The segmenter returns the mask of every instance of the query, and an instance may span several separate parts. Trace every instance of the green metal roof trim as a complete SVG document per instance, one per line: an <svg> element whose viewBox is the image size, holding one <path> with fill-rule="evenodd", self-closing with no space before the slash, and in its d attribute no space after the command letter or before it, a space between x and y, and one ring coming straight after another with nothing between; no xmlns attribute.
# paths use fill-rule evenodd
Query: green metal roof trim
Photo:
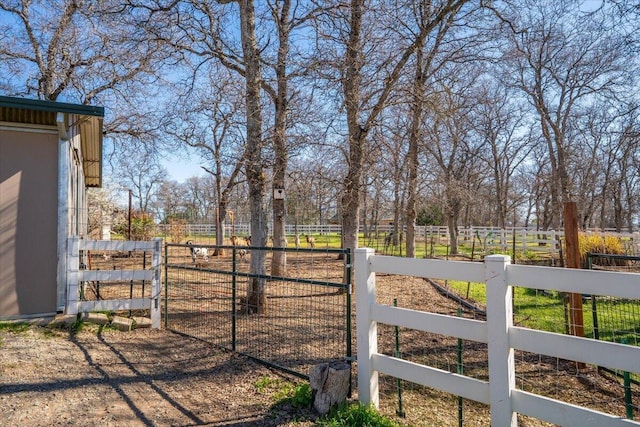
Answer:
<svg viewBox="0 0 640 427"><path fill-rule="evenodd" d="M21 98L2 96L0 96L0 107L16 108L37 111L58 112L82 115L86 115L104 117L104 107L66 103L51 101L40 100Z"/></svg>
<svg viewBox="0 0 640 427"><path fill-rule="evenodd" d="M104 109L103 107L74 104L0 96L0 122L17 123L39 126L56 127L56 113L72 114L80 118L79 124L80 138L86 187L102 187L102 140Z"/></svg>

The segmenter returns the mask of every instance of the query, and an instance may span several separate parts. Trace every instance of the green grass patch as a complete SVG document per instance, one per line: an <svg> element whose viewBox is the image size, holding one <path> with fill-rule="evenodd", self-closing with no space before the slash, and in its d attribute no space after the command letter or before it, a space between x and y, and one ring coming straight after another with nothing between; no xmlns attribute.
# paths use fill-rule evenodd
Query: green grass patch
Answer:
<svg viewBox="0 0 640 427"><path fill-rule="evenodd" d="M585 337L595 338L594 320L597 316L598 328L598 338L605 341L621 343L623 339L632 345L640 345L640 316L638 316L640 302L633 300L611 299L604 297L597 297L594 309L591 297L584 297L583 302L583 316ZM559 333L567 333L566 319L568 315L560 293L555 291L545 292L534 289L519 287L514 287L514 321L516 325L538 330ZM481 306L486 308L486 288L484 283L471 283L456 281L448 281L448 287L456 294Z"/></svg>
<svg viewBox="0 0 640 427"><path fill-rule="evenodd" d="M264 377L253 383L256 389L259 393L272 395L276 405L283 405L288 404L294 407L307 407L311 405L312 399L312 392L309 384L305 383L297 384L280 378Z"/></svg>
<svg viewBox="0 0 640 427"><path fill-rule="evenodd" d="M21 333L26 331L30 328L30 324L23 322L0 322L0 332L6 332Z"/></svg>
<svg viewBox="0 0 640 427"><path fill-rule="evenodd" d="M360 403L353 403L351 404L343 404L332 410L324 417L316 422L318 426L329 427L397 427L400 425L383 416L371 405L364 405Z"/></svg>

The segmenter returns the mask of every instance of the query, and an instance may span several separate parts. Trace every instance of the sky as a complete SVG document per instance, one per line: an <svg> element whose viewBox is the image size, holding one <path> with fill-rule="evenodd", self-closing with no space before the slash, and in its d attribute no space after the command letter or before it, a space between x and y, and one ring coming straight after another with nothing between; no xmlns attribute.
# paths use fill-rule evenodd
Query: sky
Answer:
<svg viewBox="0 0 640 427"><path fill-rule="evenodd" d="M171 179L181 183L187 179L196 176L204 176L206 173L201 167L202 162L196 154L191 154L189 158L179 157L172 159L166 159L162 161L162 165L166 168Z"/></svg>

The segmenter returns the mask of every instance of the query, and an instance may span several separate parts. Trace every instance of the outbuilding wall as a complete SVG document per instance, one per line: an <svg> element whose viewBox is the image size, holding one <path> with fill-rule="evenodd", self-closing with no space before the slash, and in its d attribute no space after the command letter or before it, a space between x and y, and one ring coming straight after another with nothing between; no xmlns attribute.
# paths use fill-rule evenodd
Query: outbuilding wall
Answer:
<svg viewBox="0 0 640 427"><path fill-rule="evenodd" d="M54 129L0 129L0 318L6 318L54 314L58 309L57 290L58 180L58 132Z"/></svg>

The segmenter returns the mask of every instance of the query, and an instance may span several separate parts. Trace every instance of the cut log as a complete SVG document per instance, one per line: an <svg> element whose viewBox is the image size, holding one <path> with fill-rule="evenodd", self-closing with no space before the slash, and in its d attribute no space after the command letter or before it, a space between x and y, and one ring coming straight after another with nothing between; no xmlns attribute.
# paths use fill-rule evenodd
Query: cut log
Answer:
<svg viewBox="0 0 640 427"><path fill-rule="evenodd" d="M323 415L329 412L332 407L345 401L349 390L351 373L350 364L344 361L333 361L335 362L320 364L312 367L309 372L310 384L312 390L313 404L315 409L319 414Z"/></svg>

